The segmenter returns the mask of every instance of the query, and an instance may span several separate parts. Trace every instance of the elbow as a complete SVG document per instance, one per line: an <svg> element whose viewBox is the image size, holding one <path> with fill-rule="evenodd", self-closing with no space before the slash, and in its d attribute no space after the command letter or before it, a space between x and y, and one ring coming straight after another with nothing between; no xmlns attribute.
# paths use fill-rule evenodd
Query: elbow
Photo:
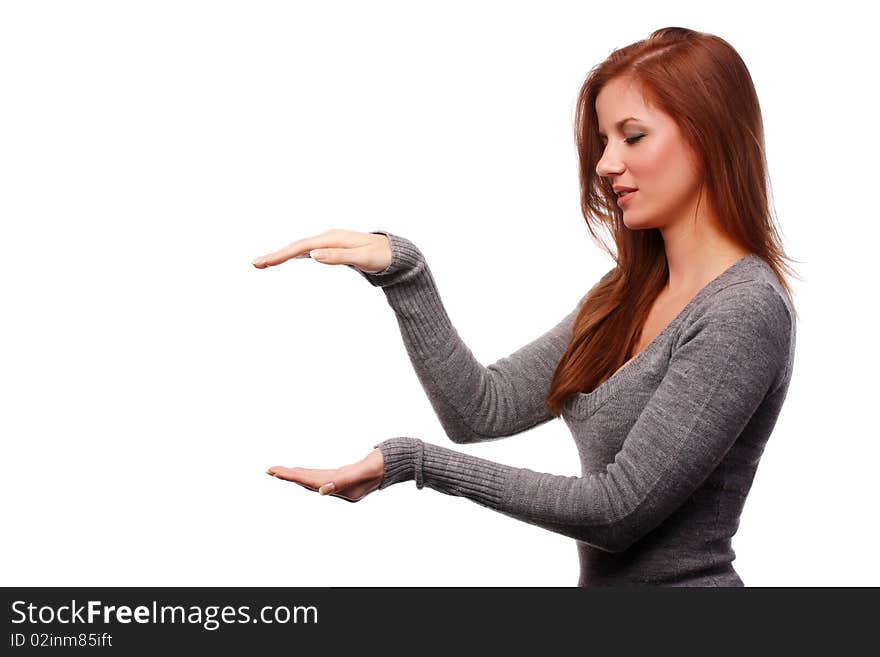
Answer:
<svg viewBox="0 0 880 657"><path fill-rule="evenodd" d="M502 436L494 432L482 431L475 427L457 422L453 424L446 421L442 422L447 436L451 442L459 445L474 444L498 439Z"/></svg>
<svg viewBox="0 0 880 657"><path fill-rule="evenodd" d="M610 553L621 553L626 551L636 542L636 538L631 540L614 540L606 543L604 549Z"/></svg>
<svg viewBox="0 0 880 657"><path fill-rule="evenodd" d="M460 445L474 444L493 440L497 437L473 433L463 433L460 432L456 433L449 433L447 434L451 442Z"/></svg>
<svg viewBox="0 0 880 657"><path fill-rule="evenodd" d="M641 528L637 527L630 517L625 517L611 524L599 526L593 525L585 532L585 536L579 537L581 541L590 545L595 548L608 553L621 553L630 549L643 535Z"/></svg>
<svg viewBox="0 0 880 657"><path fill-rule="evenodd" d="M479 442L479 435L470 427L463 424L451 424L443 421L445 432L450 441L455 444L462 445L471 444Z"/></svg>
<svg viewBox="0 0 880 657"><path fill-rule="evenodd" d="M592 547L607 553L620 553L625 551L634 543L630 541L623 541L615 539L610 539L603 537L598 537L592 533L589 538L581 538L582 542L586 543Z"/></svg>

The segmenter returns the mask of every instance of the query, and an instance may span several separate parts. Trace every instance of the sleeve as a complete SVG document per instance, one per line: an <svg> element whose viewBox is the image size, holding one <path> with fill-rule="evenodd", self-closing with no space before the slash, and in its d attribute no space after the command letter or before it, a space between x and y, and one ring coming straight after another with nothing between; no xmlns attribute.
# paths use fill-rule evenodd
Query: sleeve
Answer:
<svg viewBox="0 0 880 657"><path fill-rule="evenodd" d="M790 318L779 296L754 291L756 286L735 284L718 292L719 302L681 331L673 350L668 371L626 437L620 451L604 471L581 477L554 475L513 467L430 444L413 437L394 437L377 444L385 459L385 477L379 489L414 478L419 489L427 486L445 494L464 497L513 518L579 540L609 552L621 552L660 524L706 480L738 437L761 402L778 384L787 365Z"/></svg>
<svg viewBox="0 0 880 657"><path fill-rule="evenodd" d="M452 442L461 444L487 441L520 433L554 418L545 404L554 372L569 343L574 321L586 295L580 299L574 309L553 327L514 353L484 367L462 340L447 315L431 272L422 253L410 240L384 231L371 231L390 237L393 261L382 273L367 273L353 267L375 286L382 288L396 316L405 347L418 378L447 435Z"/></svg>

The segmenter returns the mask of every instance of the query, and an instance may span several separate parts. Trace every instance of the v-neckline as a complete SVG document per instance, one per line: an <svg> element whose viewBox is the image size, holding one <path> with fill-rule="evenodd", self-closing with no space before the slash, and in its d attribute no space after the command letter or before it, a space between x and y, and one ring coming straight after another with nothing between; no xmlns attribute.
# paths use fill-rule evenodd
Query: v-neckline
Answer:
<svg viewBox="0 0 880 657"><path fill-rule="evenodd" d="M589 393L578 392L570 395L565 404L569 412L576 417L584 417L591 414L609 397L616 385L633 375L635 370L635 364L639 361L686 316L694 305L727 278L730 274L748 261L753 260L764 261L754 253L749 253L732 264L701 288L697 292L682 309L654 338L647 346L621 366L608 378Z"/></svg>
<svg viewBox="0 0 880 657"><path fill-rule="evenodd" d="M617 373L621 371L626 367L641 353L647 349L647 346L646 348L639 352L634 356L632 357L613 373L612 376L616 375Z"/></svg>

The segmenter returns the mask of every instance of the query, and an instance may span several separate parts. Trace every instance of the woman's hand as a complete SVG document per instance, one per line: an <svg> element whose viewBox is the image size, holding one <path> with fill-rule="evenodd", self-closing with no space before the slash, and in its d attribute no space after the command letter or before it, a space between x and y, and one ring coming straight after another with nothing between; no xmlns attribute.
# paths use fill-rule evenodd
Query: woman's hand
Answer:
<svg viewBox="0 0 880 657"><path fill-rule="evenodd" d="M384 479L384 458L380 449L376 448L363 459L355 463L334 470L326 469L312 469L297 467L289 468L282 466L274 466L268 469L267 473L278 478L293 482L324 495L330 495L342 498L355 503L378 488Z"/></svg>
<svg viewBox="0 0 880 657"><path fill-rule="evenodd" d="M322 263L351 265L366 273L377 273L383 271L391 264L392 252L389 238L383 234L367 233L338 229L333 229L316 236L300 239L272 253L257 258L252 262L256 268L264 268L280 264L290 259L310 257Z"/></svg>

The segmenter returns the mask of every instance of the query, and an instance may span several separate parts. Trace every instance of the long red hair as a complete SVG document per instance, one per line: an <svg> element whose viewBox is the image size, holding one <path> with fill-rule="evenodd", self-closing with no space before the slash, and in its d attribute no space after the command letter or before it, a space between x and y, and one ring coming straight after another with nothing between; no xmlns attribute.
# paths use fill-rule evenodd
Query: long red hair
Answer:
<svg viewBox="0 0 880 657"><path fill-rule="evenodd" d="M574 128L578 153L582 212L592 237L614 260L616 267L590 290L574 322L572 339L555 372L547 400L548 409L558 418L565 399L573 393L593 391L628 360L651 306L668 280L668 268L660 229L631 230L626 227L610 182L597 174L596 167L604 149L600 140L595 104L599 92L611 79L626 78L639 85L646 102L672 117L699 162L704 195L719 220L719 227L738 245L761 258L773 268L793 308L793 295L785 271L800 278L783 260L793 261L784 253L771 208L762 119L757 95L748 69L734 48L718 36L678 27L657 29L646 39L613 51L606 60L592 69L581 88L577 102ZM616 245L616 254L598 237L594 228L606 227Z"/></svg>

